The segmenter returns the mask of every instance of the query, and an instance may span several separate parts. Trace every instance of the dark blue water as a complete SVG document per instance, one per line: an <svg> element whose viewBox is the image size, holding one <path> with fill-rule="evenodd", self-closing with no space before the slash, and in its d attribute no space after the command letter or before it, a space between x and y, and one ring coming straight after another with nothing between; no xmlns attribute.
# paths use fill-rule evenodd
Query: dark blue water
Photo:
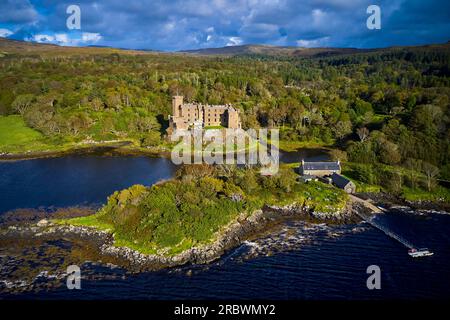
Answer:
<svg viewBox="0 0 450 320"><path fill-rule="evenodd" d="M107 196L111 195L114 191L121 190L135 184L151 185L160 180L171 178L176 168L170 159L162 158L93 155L73 155L59 158L38 159L12 162L0 162L0 214L7 211L20 208L59 207L78 205L97 205L105 203ZM302 159L309 160L325 160L329 157L325 149L301 149L294 152L280 152L280 161L285 163L298 162Z"/></svg>
<svg viewBox="0 0 450 320"><path fill-rule="evenodd" d="M329 230L316 232L313 243L308 243L288 252L280 252L270 256L261 256L245 260L240 259L249 249L244 245L234 250L217 262L207 266L189 266L164 271L144 273L118 280L82 281L82 290L72 291L62 288L45 293L20 295L21 298L68 299L156 299L306 299L314 300L319 299L446 299L450 298L450 216L446 215L413 216L402 213L391 213L378 218L406 231L402 234L410 239L427 245L436 255L421 259L414 259L408 256L405 247L369 226L358 232L350 231L356 226L333 227L331 231L344 232L338 237L329 237ZM366 270L369 265L378 265L381 270L381 290L368 290L366 284ZM188 270L194 271L191 276L185 275Z"/></svg>
<svg viewBox="0 0 450 320"><path fill-rule="evenodd" d="M107 197L115 191L124 189L136 184L151 185L160 180L172 177L175 167L169 159L161 158L137 157L111 157L96 155L75 155L60 158L40 159L12 162L0 162L0 213L17 208L27 208L48 207L52 206L61 207L79 205L97 205L105 202Z"/></svg>
<svg viewBox="0 0 450 320"><path fill-rule="evenodd" d="M252 246L244 245L233 250L217 262L207 266L189 266L156 272L143 273L123 278L115 270L93 267L93 272L104 274L114 279L82 280L82 290L68 290L64 287L46 292L21 294L16 298L65 299L235 299L387 299L450 298L450 215L429 213L424 215L396 212L377 217L382 223L419 247L427 247L434 252L434 256L421 259L413 259L407 255L407 248L366 224L335 227L325 226L309 231L301 226L294 225L288 227L298 232L293 236L294 242L306 235L309 241L300 242L287 250L275 250L270 242L280 243L286 240L277 239L277 234L255 241L256 246L263 248L261 254L249 255ZM172 175L174 167L169 160L160 158L128 157L72 156L64 158L23 161L11 163L0 163L0 213L15 208L47 206L62 206L101 203L113 192L137 183L148 185ZM381 269L381 290L368 290L366 286L366 268L370 265L378 265ZM187 270L192 270L192 276L187 275Z"/></svg>

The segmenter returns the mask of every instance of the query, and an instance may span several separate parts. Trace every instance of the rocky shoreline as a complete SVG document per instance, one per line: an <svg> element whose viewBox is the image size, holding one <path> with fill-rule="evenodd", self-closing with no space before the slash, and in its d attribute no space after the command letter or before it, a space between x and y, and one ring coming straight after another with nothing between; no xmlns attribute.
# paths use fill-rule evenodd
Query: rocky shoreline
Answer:
<svg viewBox="0 0 450 320"><path fill-rule="evenodd" d="M383 192L377 192L375 193L358 193L357 196L364 199L371 199L375 203L377 203L384 207L388 208L402 206L409 207L413 210L422 210L439 211L443 211L450 212L450 203L443 201L430 201L426 200L420 201L409 201L398 197L394 195Z"/></svg>
<svg viewBox="0 0 450 320"><path fill-rule="evenodd" d="M86 279L106 276L99 273L96 268L111 268L111 273L107 272L106 277L126 277L132 274L178 267L203 264L207 265L219 259L231 250L245 243L252 243L273 234L277 234L287 226L299 223L336 226L361 222L355 211L370 211L358 202L349 201L346 207L339 212L317 212L312 208L305 207L299 204L293 204L285 206L266 206L250 215L242 214L221 231L213 242L199 247L192 248L176 255L170 256L151 254L144 254L130 248L114 246L114 234L93 228L56 223L50 220L51 216L43 217L33 212L30 222L20 220L19 223L2 223L0 230L0 274L4 280L0 281L0 292L19 292L45 290L63 285L66 276L65 271L68 265L75 264L82 268ZM74 211L76 215L85 215L84 209L80 208ZM61 212L60 215L69 218L70 212Z"/></svg>
<svg viewBox="0 0 450 320"><path fill-rule="evenodd" d="M156 270L189 264L206 264L218 259L227 251L240 245L245 241L254 239L260 234L280 225L285 221L291 219L304 220L309 222L337 224L359 221L351 210L361 210L350 204L343 212L331 213L314 212L311 208L305 208L294 204L282 207L268 206L249 215L242 214L219 233L213 242L199 247L194 247L174 256L167 256L152 254L144 254L126 247L119 247L114 245L114 235L110 233L93 228L61 224L57 224L45 219L40 220L39 222L21 225L10 225L0 231L0 238L23 238L76 239L93 243L98 249L99 260L111 262L122 266L132 271Z"/></svg>

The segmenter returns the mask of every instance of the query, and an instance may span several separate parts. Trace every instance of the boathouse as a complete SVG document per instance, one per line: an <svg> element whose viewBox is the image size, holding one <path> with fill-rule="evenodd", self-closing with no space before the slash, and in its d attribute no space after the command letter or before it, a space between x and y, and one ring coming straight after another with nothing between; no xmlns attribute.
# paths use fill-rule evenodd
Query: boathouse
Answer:
<svg viewBox="0 0 450 320"><path fill-rule="evenodd" d="M331 176L332 183L337 187L344 190L346 192L350 194L356 192L356 185L351 181L345 177L339 174L335 173L334 172Z"/></svg>

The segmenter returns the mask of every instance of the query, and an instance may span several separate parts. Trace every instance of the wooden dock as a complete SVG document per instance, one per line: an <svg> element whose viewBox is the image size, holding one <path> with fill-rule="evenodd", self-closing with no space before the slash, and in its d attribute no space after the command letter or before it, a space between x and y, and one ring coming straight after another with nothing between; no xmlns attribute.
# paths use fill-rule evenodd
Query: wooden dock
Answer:
<svg viewBox="0 0 450 320"><path fill-rule="evenodd" d="M398 235L393 232L378 222L374 220L374 216L369 216L361 212L356 211L355 213L362 219L368 223L375 228L381 231L390 237L396 240L408 248L413 250L414 245L405 239ZM372 212L377 213L381 213L385 211L385 210L376 206L370 202L366 200L360 198L350 194L350 198L354 201L360 203L371 210Z"/></svg>

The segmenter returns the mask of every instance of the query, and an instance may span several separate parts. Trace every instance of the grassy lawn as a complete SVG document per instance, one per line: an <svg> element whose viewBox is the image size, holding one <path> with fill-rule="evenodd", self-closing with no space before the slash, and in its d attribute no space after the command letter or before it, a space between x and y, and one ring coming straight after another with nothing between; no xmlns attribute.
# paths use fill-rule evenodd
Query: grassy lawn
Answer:
<svg viewBox="0 0 450 320"><path fill-rule="evenodd" d="M46 137L38 131L26 126L26 125L21 116L17 115L12 115L8 116L0 116L0 152L5 152L19 154L30 152L63 151L69 150L75 148L90 147L91 143L86 143L80 138L76 138L68 136L64 136ZM134 143L131 147L137 149L140 143L134 139L130 138L123 141L130 141ZM100 145L107 145L110 143L103 143ZM142 147L142 150L146 151L148 150Z"/></svg>
<svg viewBox="0 0 450 320"><path fill-rule="evenodd" d="M402 191L402 195L406 200L413 201L439 201L450 202L450 190L441 186L439 186L430 192L422 189L415 189L404 187Z"/></svg>
<svg viewBox="0 0 450 320"><path fill-rule="evenodd" d="M26 126L22 118L18 115L12 115L7 117L1 116L0 119L0 151L7 152L12 152L26 148L26 150L35 150L40 149L45 147L45 143L43 143L43 136L41 133Z"/></svg>
<svg viewBox="0 0 450 320"><path fill-rule="evenodd" d="M289 192L283 191L274 192L273 190L262 189L256 191L250 195L247 195L248 199L252 204L252 209L260 209L264 204L280 206L283 206L295 203L308 206L318 212L327 212L331 213L341 211L345 206L349 196L342 190L330 185L318 181L316 182L312 181L307 183L296 183Z"/></svg>
<svg viewBox="0 0 450 320"><path fill-rule="evenodd" d="M321 148L328 147L331 145L327 144L326 144L322 141L293 141L281 140L280 138L279 145L279 149L286 152L291 152L295 151L300 148Z"/></svg>
<svg viewBox="0 0 450 320"><path fill-rule="evenodd" d="M65 219L57 219L53 220L53 222L61 224L68 224L69 221L71 225L80 226L94 227L100 230L106 231L110 231L113 230L113 226L110 224L103 222L98 218L101 217L101 213L91 215L82 217L73 218L69 220Z"/></svg>

